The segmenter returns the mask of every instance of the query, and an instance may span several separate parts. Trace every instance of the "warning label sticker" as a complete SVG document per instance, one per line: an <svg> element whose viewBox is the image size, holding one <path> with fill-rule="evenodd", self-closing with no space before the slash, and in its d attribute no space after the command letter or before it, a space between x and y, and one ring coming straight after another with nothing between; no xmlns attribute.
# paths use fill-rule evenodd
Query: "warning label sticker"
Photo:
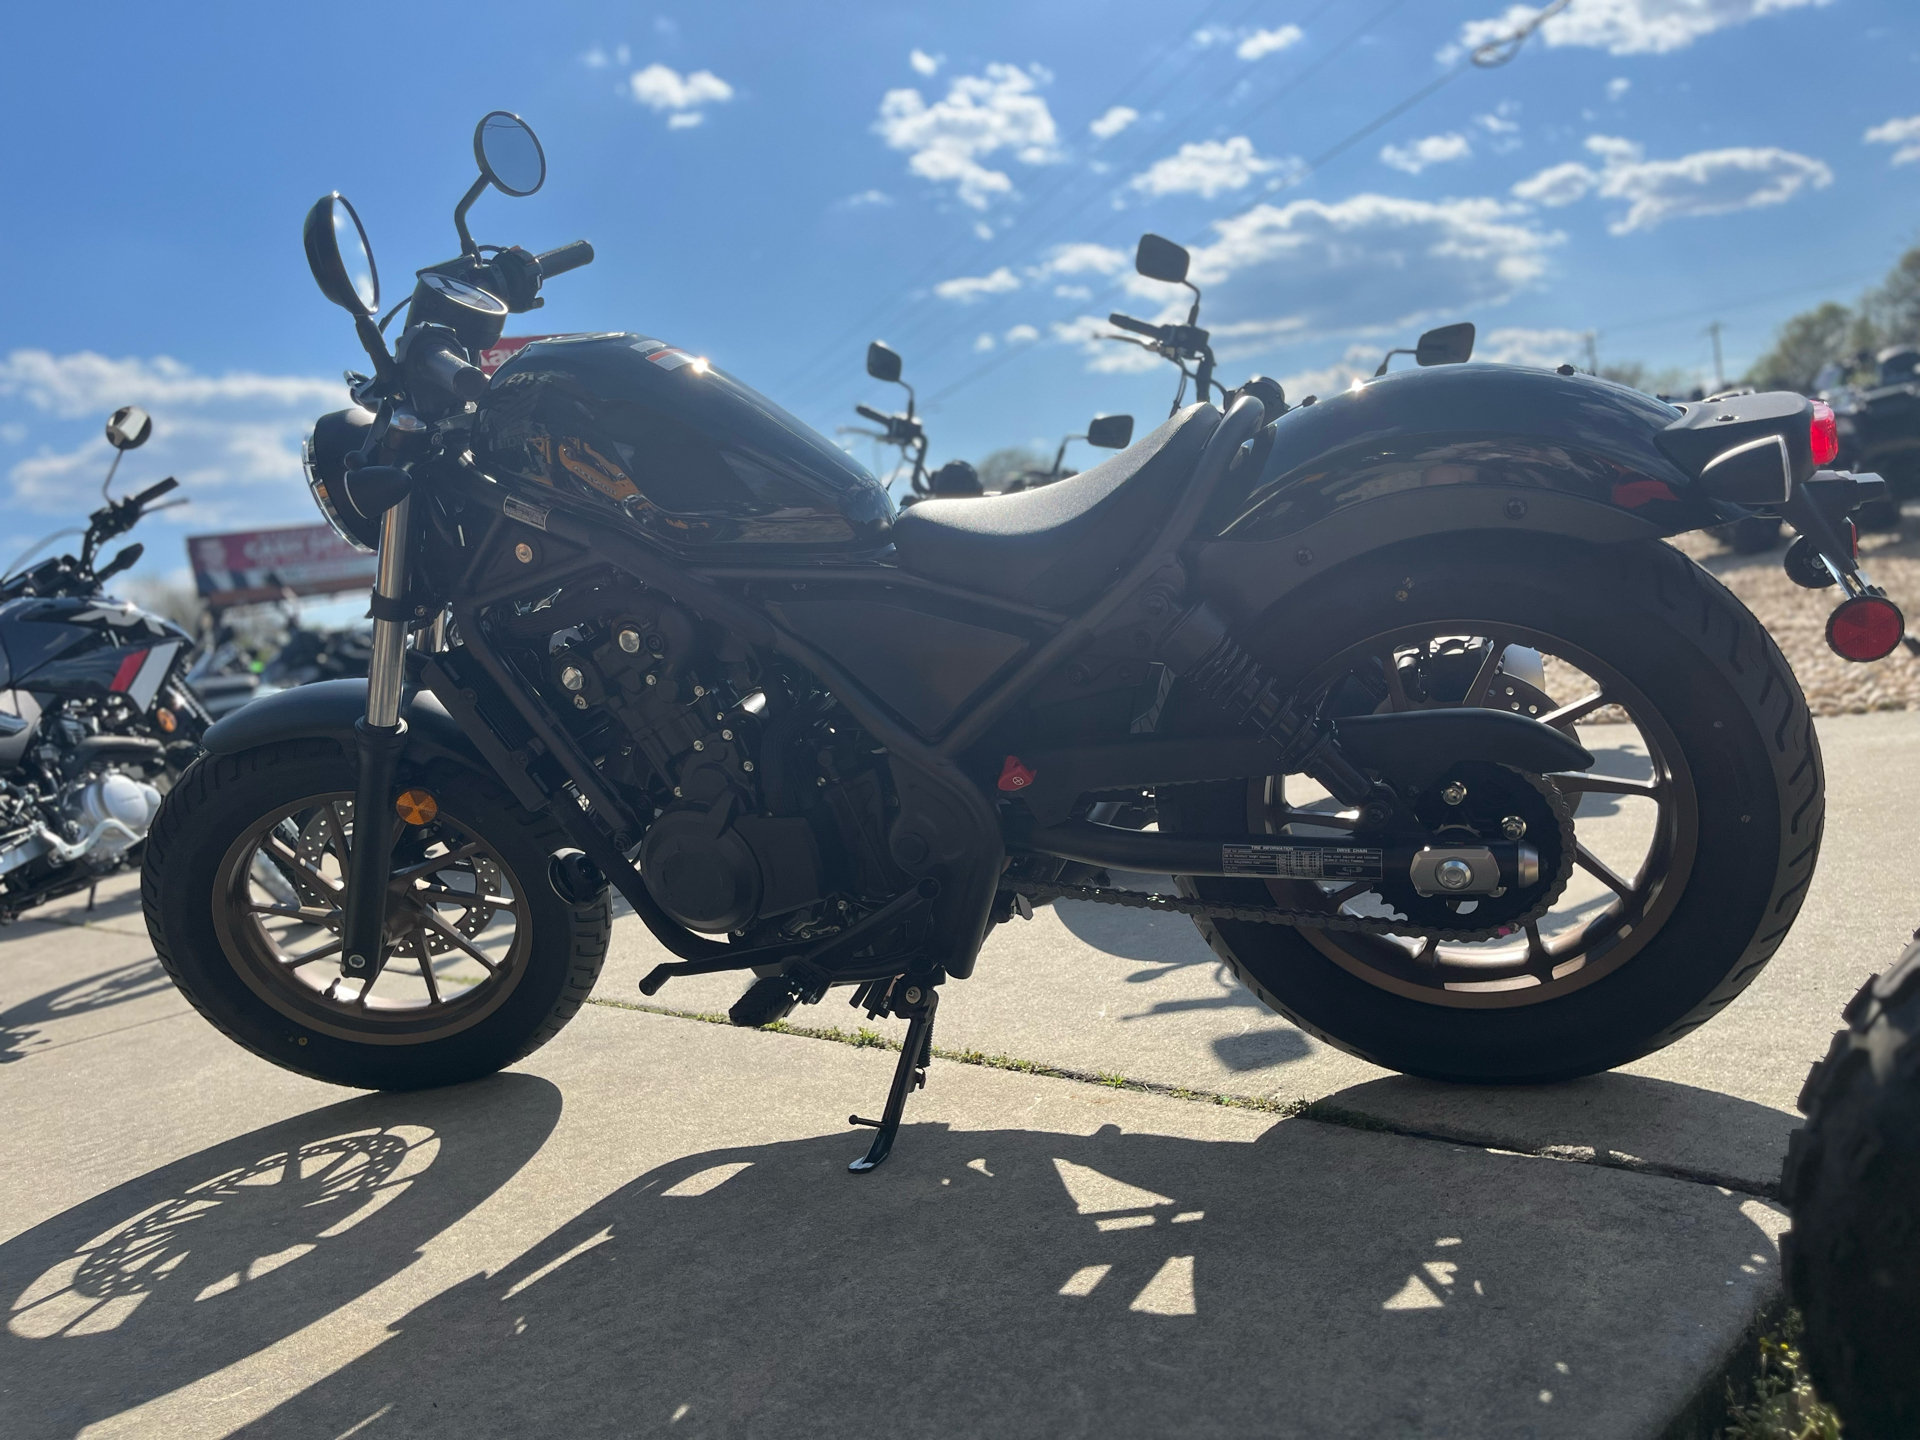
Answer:
<svg viewBox="0 0 1920 1440"><path fill-rule="evenodd" d="M1288 879L1339 880L1377 879L1383 876L1383 852L1378 849L1346 847L1308 847L1252 844L1222 846L1222 871L1228 875L1246 875Z"/></svg>

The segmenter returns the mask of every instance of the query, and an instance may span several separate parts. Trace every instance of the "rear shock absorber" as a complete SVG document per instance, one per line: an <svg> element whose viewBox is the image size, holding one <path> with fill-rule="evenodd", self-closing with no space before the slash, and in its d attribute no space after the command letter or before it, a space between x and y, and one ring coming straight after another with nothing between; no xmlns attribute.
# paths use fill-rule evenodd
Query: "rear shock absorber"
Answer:
<svg viewBox="0 0 1920 1440"><path fill-rule="evenodd" d="M1225 620L1203 600L1179 616L1161 640L1157 657L1176 675L1194 686L1239 722L1279 748L1278 762L1286 773L1303 773L1322 785L1344 806L1364 805L1374 796L1374 784L1342 754L1329 727L1315 714L1303 713L1265 672L1260 663L1228 635Z"/></svg>

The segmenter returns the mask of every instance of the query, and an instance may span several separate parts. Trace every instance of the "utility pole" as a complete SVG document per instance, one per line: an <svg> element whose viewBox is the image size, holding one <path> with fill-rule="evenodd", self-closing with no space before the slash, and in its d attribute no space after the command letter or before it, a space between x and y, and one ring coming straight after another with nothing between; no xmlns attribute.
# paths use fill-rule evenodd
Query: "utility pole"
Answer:
<svg viewBox="0 0 1920 1440"><path fill-rule="evenodd" d="M1714 371L1716 382L1716 390L1725 390L1727 382L1725 377L1721 343L1722 323L1717 320L1708 326L1706 333L1712 337L1714 361Z"/></svg>
<svg viewBox="0 0 1920 1440"><path fill-rule="evenodd" d="M1597 355L1597 331L1590 330L1585 333L1584 341L1589 373L1597 376L1599 370Z"/></svg>

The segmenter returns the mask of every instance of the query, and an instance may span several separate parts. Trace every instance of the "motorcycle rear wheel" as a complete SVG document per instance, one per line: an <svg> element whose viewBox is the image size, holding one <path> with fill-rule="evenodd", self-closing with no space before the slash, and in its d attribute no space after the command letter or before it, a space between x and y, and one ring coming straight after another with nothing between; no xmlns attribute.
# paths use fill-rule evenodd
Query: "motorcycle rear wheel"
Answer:
<svg viewBox="0 0 1920 1440"><path fill-rule="evenodd" d="M1426 542L1365 558L1277 608L1246 644L1284 685L1317 686L1371 655L1414 668L1464 654L1479 695L1408 699L1398 685L1383 710L1469 702L1534 714L1590 745L1637 757L1644 780L1568 776L1553 782L1571 805L1651 806L1643 858L1617 867L1591 852L1580 829L1577 870L1591 896L1571 886L1549 912L1499 940L1442 944L1420 938L1411 914L1406 938L1228 920L1196 921L1212 948L1263 1002L1323 1041L1394 1071L1461 1083L1542 1083L1608 1070L1673 1042L1729 1004L1771 958L1797 915L1818 854L1825 800L1820 751L1803 694L1769 635L1727 590L1679 552L1659 542L1598 548L1528 536ZM1354 823L1292 798L1277 776L1178 788L1159 799L1159 825L1171 831L1337 831ZM1401 913L1381 898L1328 882L1181 879L1184 892L1224 903L1282 905L1388 918ZM1539 688L1481 659L1494 651L1547 656ZM1206 725L1205 699L1176 693L1175 727ZM1632 723L1602 737L1592 721L1609 716Z"/></svg>
<svg viewBox="0 0 1920 1440"><path fill-rule="evenodd" d="M150 833L142 887L143 907L156 952L183 995L214 1025L257 1056L307 1077L358 1088L400 1090L451 1084L492 1073L526 1056L559 1032L589 995L606 955L612 917L606 893L583 905L564 899L549 880L552 856L568 842L549 818L519 809L490 778L447 764L402 767L400 783L432 792L440 808L429 824L396 826L386 965L370 984L348 979L338 964L346 863L353 839L354 759L329 741L299 741L197 760L168 795Z"/></svg>

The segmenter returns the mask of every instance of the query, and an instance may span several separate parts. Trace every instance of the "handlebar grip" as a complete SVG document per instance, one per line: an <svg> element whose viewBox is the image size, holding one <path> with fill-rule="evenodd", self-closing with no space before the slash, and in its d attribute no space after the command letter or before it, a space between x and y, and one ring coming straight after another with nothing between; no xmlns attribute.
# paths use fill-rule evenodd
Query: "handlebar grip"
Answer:
<svg viewBox="0 0 1920 1440"><path fill-rule="evenodd" d="M412 361L425 377L463 402L475 400L489 388L489 380L485 372L468 362L445 344L421 351Z"/></svg>
<svg viewBox="0 0 1920 1440"><path fill-rule="evenodd" d="M1152 338L1159 339L1162 334L1162 327L1147 323L1118 312L1114 312L1109 314L1109 323L1119 328Z"/></svg>
<svg viewBox="0 0 1920 1440"><path fill-rule="evenodd" d="M583 239L535 256L542 279L549 279L593 262L595 253L591 244Z"/></svg>
<svg viewBox="0 0 1920 1440"><path fill-rule="evenodd" d="M177 488L179 483L175 477L168 477L162 481L135 495L127 503L134 507L140 508Z"/></svg>
<svg viewBox="0 0 1920 1440"><path fill-rule="evenodd" d="M875 423L887 426L891 417L863 404L857 404L855 408L858 415Z"/></svg>

